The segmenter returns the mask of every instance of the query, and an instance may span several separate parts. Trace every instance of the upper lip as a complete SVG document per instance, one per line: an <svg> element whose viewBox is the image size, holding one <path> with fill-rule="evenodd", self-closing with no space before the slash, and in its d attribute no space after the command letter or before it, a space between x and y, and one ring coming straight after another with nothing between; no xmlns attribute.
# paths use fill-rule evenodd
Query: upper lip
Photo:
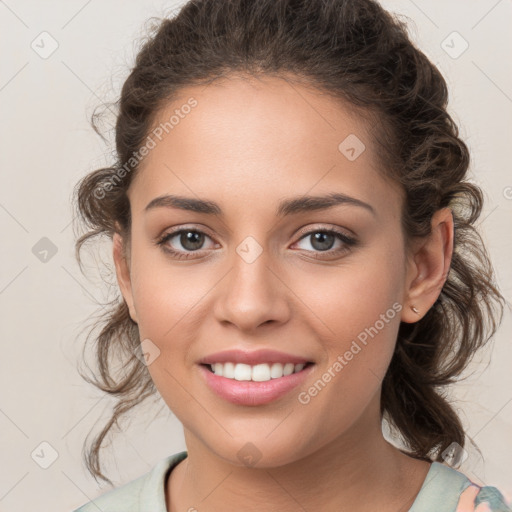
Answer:
<svg viewBox="0 0 512 512"><path fill-rule="evenodd" d="M253 351L249 351L240 349L232 349L211 354L199 360L199 364L209 364L230 362L254 365L264 363L290 363L297 364L310 362L309 360L302 357L277 351L270 349L262 349Z"/></svg>

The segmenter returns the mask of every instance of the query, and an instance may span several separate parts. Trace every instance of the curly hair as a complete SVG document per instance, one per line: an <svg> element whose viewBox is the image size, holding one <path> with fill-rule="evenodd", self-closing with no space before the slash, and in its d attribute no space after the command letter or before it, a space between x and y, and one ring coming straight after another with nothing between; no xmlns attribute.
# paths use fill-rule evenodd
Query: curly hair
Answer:
<svg viewBox="0 0 512 512"><path fill-rule="evenodd" d="M494 272L482 239L475 226L483 206L483 192L467 178L470 154L447 110L448 90L442 74L409 38L406 23L371 0L191 0L174 17L159 19L143 42L116 104L116 164L90 172L75 186L76 217L86 228L76 242L76 257L82 270L80 254L83 243L100 235L111 239L116 231L128 242L123 246L128 259L131 221L127 190L139 167L136 156L149 134L157 115L185 86L203 84L234 74L287 77L338 99L367 120L383 174L400 184L404 194L401 223L406 247L414 237L429 236L433 214L440 208L451 207L454 221L454 251L447 278L435 304L417 323L400 323L394 354L383 381L381 396L381 420L386 420L404 440L409 456L427 461L442 460L443 451L455 442L464 447L466 435L460 419L444 393L445 387L458 379L476 352L492 338L502 320L504 299L494 281ZM146 367L134 354L140 343L138 326L130 317L126 301L118 294L100 318L101 331L93 338L97 370L91 378L82 374L83 379L116 398L111 418L83 453L87 468L93 476L112 483L101 471L100 450L105 437L121 416L157 391Z"/></svg>

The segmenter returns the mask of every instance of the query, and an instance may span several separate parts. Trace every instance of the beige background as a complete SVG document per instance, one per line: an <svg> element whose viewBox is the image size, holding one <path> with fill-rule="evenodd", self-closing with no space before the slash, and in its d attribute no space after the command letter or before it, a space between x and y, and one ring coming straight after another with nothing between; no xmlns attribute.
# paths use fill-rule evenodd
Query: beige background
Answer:
<svg viewBox="0 0 512 512"><path fill-rule="evenodd" d="M84 469L80 456L84 439L97 420L105 418L111 401L82 381L76 370L83 342L87 316L97 310L94 300L104 301L108 296L95 267L98 263L92 258L87 278L81 274L74 259L71 199L72 186L87 172L109 161L108 150L87 122L94 107L107 99L114 99L127 72L146 19L161 15L183 2L99 0L44 1L8 0L0 2L1 64L0 70L1 152L0 226L2 239L0 289L2 356L0 360L0 511L42 510L69 511L104 492ZM510 165L512 97L511 36L512 3L507 0L436 0L385 0L385 7L409 16L412 36L444 74L450 87L450 109L472 151L474 180L485 189L487 203L480 225L509 305L512 297L512 174ZM495 341L493 355L483 354L473 366L474 375L453 392L466 427L482 451L485 462L471 448L463 470L478 481L497 486L512 498L512 335L511 310L507 311ZM154 405L143 406L103 454L110 459L107 470L117 486L146 472L160 459L185 448L180 424L159 397ZM442 48L445 39L456 53L466 40L470 47L455 59ZM40 245L55 247L44 263L34 253ZM46 470L34 461L50 463L52 452L58 457ZM51 44L59 44L55 52L43 59L39 53L52 50ZM110 248L105 246L102 257L108 261ZM451 35L456 30L462 38Z"/></svg>

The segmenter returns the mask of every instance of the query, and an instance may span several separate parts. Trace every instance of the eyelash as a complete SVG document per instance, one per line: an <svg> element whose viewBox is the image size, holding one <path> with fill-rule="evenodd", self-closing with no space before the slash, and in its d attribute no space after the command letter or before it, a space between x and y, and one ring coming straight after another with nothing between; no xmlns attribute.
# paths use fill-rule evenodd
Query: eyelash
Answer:
<svg viewBox="0 0 512 512"><path fill-rule="evenodd" d="M334 229L318 229L318 228L301 233L301 236L298 241L302 240L313 234L318 233L330 234L335 235L337 239L343 242L344 246L335 250L330 249L325 251L307 251L321 254L340 255L348 251L358 243L356 239ZM180 228L182 229L166 233L156 240L156 244L161 247L163 251L178 259L190 259L194 253L200 253L201 250L183 252L181 251L177 251L165 245L166 242L177 235L184 233L191 232L199 234L203 234L210 238L208 234L201 230L193 228ZM317 256L312 257L316 259L324 259Z"/></svg>

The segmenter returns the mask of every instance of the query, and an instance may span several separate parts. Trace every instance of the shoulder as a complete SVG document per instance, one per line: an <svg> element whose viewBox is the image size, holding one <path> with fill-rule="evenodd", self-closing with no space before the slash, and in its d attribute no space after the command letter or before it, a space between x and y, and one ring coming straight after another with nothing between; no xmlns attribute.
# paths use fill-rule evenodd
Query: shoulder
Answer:
<svg viewBox="0 0 512 512"><path fill-rule="evenodd" d="M437 462L433 462L425 480L409 512L429 512L433 510L437 512L457 512L460 496L470 486L476 485L464 474L446 465ZM507 505L503 496L495 487L486 486L480 488L475 499L475 507L482 503L486 503L492 512L512 512L510 505Z"/></svg>
<svg viewBox="0 0 512 512"><path fill-rule="evenodd" d="M187 452L185 451L166 457L160 461L148 472L134 480L107 492L78 508L74 512L98 512L98 510L105 512L142 512L144 505L144 511L149 509L153 512L166 512L165 495L165 481L168 474L180 461L187 457Z"/></svg>

